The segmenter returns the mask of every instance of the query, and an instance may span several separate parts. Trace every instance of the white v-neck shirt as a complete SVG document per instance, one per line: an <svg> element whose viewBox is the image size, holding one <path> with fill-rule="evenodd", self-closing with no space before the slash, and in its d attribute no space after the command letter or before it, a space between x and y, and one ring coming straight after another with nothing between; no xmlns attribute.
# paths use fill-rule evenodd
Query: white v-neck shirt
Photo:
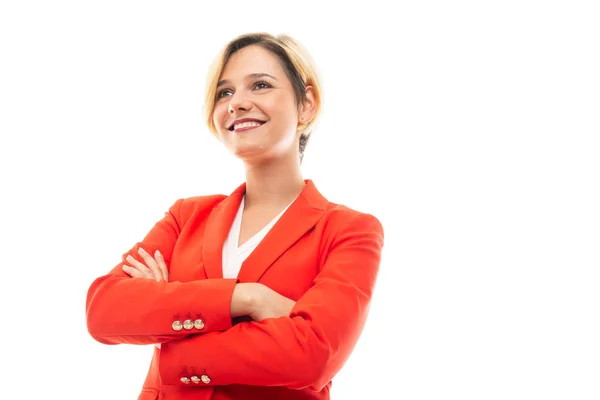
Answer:
<svg viewBox="0 0 600 400"><path fill-rule="evenodd" d="M242 217L245 201L245 197L243 195L239 208L223 246L222 255L223 278L237 278L242 264L263 239L275 224L295 200L289 204L263 228L239 247L238 247L241 224Z"/></svg>

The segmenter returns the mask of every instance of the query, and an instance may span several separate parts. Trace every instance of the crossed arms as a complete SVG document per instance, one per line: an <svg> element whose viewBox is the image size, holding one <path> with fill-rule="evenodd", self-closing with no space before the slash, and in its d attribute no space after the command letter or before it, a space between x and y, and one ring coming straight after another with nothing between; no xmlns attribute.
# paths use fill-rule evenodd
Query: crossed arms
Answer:
<svg viewBox="0 0 600 400"><path fill-rule="evenodd" d="M255 310L268 309L269 305L247 296L238 296L242 305L237 311L251 316L254 320L233 325L232 318L236 316L236 294L243 293L243 286L234 279L208 279L189 282L167 282L163 280L133 278L122 269L130 255L139 263L149 263L137 251L142 248L152 255L158 250L168 266L183 223L180 216L183 199L179 199L139 244L123 256L123 260L108 274L95 280L88 291L86 312L89 333L99 342L109 344L148 344L161 343L160 372L162 383L168 385L185 385L181 381L182 370L194 370L210 375L209 385L243 384L261 386L284 386L295 389L310 387L318 391L329 382L347 360L359 337L365 322L380 263L384 232L378 220L369 214L354 213L351 220L336 235L311 288L292 305L288 316L260 318ZM193 321L202 320L202 328L174 330L173 324L176 319ZM267 299L276 297L262 296Z"/></svg>

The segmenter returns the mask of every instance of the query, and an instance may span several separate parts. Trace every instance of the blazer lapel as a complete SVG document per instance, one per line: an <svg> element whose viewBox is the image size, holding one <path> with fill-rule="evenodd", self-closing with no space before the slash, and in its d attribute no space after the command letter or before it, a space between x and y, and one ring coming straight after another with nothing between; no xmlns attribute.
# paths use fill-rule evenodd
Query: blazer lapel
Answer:
<svg viewBox="0 0 600 400"><path fill-rule="evenodd" d="M298 197L291 205L243 263L238 276L239 282L257 282L267 269L290 247L318 222L325 212L328 201L320 194L311 180L305 180L306 185Z"/></svg>
<svg viewBox="0 0 600 400"><path fill-rule="evenodd" d="M239 207L244 194L246 185L242 184L229 196L213 209L208 218L204 234L203 257L204 266L206 273L208 279L218 279L223 278L222 257L222 252L224 243L229 233L232 224Z"/></svg>

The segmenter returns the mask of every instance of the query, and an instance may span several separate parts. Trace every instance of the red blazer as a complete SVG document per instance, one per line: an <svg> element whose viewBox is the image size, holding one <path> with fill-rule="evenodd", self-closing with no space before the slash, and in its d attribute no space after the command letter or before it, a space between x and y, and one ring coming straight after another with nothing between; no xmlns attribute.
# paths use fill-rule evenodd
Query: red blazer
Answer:
<svg viewBox="0 0 600 400"><path fill-rule="evenodd" d="M122 261L106 275L95 280L89 288L86 304L87 326L92 338L104 344L161 344L161 349L156 348L139 399L261 399L328 399L332 379L348 359L364 326L379 267L383 242L383 228L375 217L327 201L318 191L311 180L307 180L303 191L242 265L238 279L224 279L222 273L222 247L245 191L244 183L229 196L219 195L179 199L145 237L123 256ZM234 323L230 314L230 302L235 282L259 282L297 302L289 317L266 319L260 322L246 321ZM130 278L121 270L127 254L143 262L136 252L141 246L152 255L157 248L163 255L169 270L169 282Z"/></svg>

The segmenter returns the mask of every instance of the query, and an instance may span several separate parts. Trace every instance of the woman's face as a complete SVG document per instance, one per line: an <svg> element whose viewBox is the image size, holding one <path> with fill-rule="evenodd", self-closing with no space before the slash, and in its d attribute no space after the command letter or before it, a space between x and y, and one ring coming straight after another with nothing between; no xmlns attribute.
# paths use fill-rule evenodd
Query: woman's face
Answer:
<svg viewBox="0 0 600 400"><path fill-rule="evenodd" d="M229 150L238 157L247 161L260 159L264 160L286 154L297 157L299 134L297 130L299 119L298 110L292 85L285 72L278 57L271 52L257 45L250 45L235 52L226 63L218 83L213 120L221 139Z"/></svg>

